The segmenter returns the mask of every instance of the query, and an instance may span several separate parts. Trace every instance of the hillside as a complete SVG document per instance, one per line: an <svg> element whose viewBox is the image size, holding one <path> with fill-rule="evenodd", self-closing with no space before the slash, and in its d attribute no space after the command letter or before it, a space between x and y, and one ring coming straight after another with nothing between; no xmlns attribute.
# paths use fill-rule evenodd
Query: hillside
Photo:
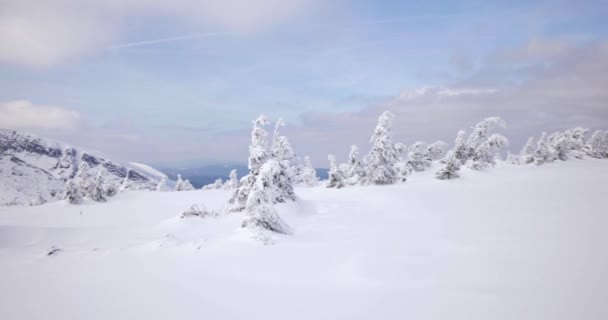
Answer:
<svg viewBox="0 0 608 320"><path fill-rule="evenodd" d="M495 319L608 319L606 304L608 285L604 273L608 265L605 194L608 189L608 160L582 159L537 166L518 166L502 163L489 171L461 171L461 179L442 181L432 178L434 170L413 174L407 183L384 186L358 186L341 189L297 188L298 202L275 206L283 219L294 229L293 235L270 235L262 240L249 230L240 228L243 214L224 215L216 218L178 218L180 213L194 203L203 203L210 209L221 209L231 192L222 190L200 190L184 192L159 192L137 191L120 193L108 203L88 202L78 207L59 202L33 207L0 207L0 319L227 319ZM52 246L61 250L46 256Z"/></svg>
<svg viewBox="0 0 608 320"><path fill-rule="evenodd" d="M66 180L74 177L80 169L82 164L86 163L88 174L94 176L102 167L108 174L108 182L117 186L122 185L128 173L126 189L150 189L155 187L159 179L157 175L148 171L141 165L123 165L88 151L26 133L10 130L0 129L0 206L7 205L38 204L61 199Z"/></svg>

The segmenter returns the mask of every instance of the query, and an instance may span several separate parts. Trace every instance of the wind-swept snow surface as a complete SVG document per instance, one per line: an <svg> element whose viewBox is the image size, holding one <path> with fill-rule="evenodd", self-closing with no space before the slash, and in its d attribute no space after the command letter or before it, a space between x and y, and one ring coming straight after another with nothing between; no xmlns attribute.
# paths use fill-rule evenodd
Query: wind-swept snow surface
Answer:
<svg viewBox="0 0 608 320"><path fill-rule="evenodd" d="M292 229L293 235L276 235L263 239L241 226L244 214L180 218L181 213L197 203L212 211L222 208L232 191L212 190L177 192L131 191L119 194L110 202L73 206L60 202L33 207L0 207L0 319L329 319L456 319L469 320L526 319L535 320L608 319L608 212L606 201L608 186L608 161L589 159L548 164L544 166L514 166L501 163L492 171L461 171L461 179L444 181L434 179L434 169L410 176L405 184L328 189L323 187L296 188L300 201L275 206L279 214Z"/></svg>

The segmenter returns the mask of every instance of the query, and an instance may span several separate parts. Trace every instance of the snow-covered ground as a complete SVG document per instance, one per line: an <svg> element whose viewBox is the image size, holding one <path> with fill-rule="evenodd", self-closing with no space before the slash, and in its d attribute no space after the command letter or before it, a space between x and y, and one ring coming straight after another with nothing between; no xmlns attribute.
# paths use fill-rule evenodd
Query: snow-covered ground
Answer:
<svg viewBox="0 0 608 320"><path fill-rule="evenodd" d="M320 187L296 189L300 202L276 206L281 216L294 230L294 236L276 235L272 245L265 245L249 231L239 227L243 217L237 214L207 219L177 217L193 203L203 203L210 209L221 209L229 196L229 191L215 190L180 192L133 191L120 194L107 203L89 203L79 206L58 202L35 207L0 207L0 319L329 319L493 319L567 320L576 319L608 319L608 203L608 161L588 159L525 167L502 164L485 172L464 172L460 180L440 181L432 178L432 172L413 175L407 183L382 187L354 187L337 190ZM50 256L45 255L52 245L62 250Z"/></svg>

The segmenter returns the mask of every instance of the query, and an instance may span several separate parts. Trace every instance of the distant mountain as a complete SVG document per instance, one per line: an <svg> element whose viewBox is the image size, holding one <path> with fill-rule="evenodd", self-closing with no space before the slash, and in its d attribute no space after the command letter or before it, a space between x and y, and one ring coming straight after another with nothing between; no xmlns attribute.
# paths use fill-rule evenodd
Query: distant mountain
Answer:
<svg viewBox="0 0 608 320"><path fill-rule="evenodd" d="M146 165L136 163L123 165L104 158L98 155L57 142L41 138L31 134L10 130L0 129L0 205L8 205L31 204L56 200L60 199L64 190L65 182L76 175L82 162L86 162L89 167L90 174L94 175L103 167L107 172L107 181L121 186L128 173L128 178L125 185L127 189L154 189L162 174L156 170Z"/></svg>
<svg viewBox="0 0 608 320"><path fill-rule="evenodd" d="M239 179L250 172L246 165L238 164L217 164L215 165L206 165L188 168L162 168L161 170L169 176L173 180L177 179L177 174L181 174L183 179L188 179L196 188L200 188L205 185L213 183L216 179L221 178L223 181L227 179L231 170L236 169ZM328 169L321 168L317 168L317 176L322 180L327 179L328 173L327 175Z"/></svg>

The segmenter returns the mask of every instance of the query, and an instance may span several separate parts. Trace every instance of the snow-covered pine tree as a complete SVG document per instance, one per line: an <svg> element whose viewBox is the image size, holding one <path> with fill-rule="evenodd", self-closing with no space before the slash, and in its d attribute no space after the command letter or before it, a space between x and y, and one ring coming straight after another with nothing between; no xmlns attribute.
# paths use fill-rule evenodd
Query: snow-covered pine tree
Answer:
<svg viewBox="0 0 608 320"><path fill-rule="evenodd" d="M453 156L461 162L461 164L465 164L468 158L467 157L467 147L466 140L465 135L466 137L466 132L463 130L459 130L456 137L453 149Z"/></svg>
<svg viewBox="0 0 608 320"><path fill-rule="evenodd" d="M473 154L471 161L471 168L477 170L481 170L491 166L495 166L495 159L498 152L501 148L508 146L509 142L507 138L499 134L493 134L479 145Z"/></svg>
<svg viewBox="0 0 608 320"><path fill-rule="evenodd" d="M181 174L177 174L177 179L174 191L184 191L184 182L181 176Z"/></svg>
<svg viewBox="0 0 608 320"><path fill-rule="evenodd" d="M529 164L534 162L535 158L534 156L535 150L535 139L534 137L530 137L522 149L519 155L519 163L523 165Z"/></svg>
<svg viewBox="0 0 608 320"><path fill-rule="evenodd" d="M230 171L229 178L224 185L224 189L229 190L233 189L237 189L239 186L239 181L237 175L237 171L238 170L234 169Z"/></svg>
<svg viewBox="0 0 608 320"><path fill-rule="evenodd" d="M406 152L408 149L406 145L402 143L394 143L394 147L397 160L394 166L398 182L405 182L412 171L412 169L409 163Z"/></svg>
<svg viewBox="0 0 608 320"><path fill-rule="evenodd" d="M105 170L101 168L98 173L94 183L89 188L88 192L87 197L94 201L99 202L106 202L107 200L105 192Z"/></svg>
<svg viewBox="0 0 608 320"><path fill-rule="evenodd" d="M454 150L449 150L443 162L443 165L440 170L436 174L436 178L442 180L454 179L459 177L458 172L462 163L461 160L456 157Z"/></svg>
<svg viewBox="0 0 608 320"><path fill-rule="evenodd" d="M274 170L275 175L274 179L275 179L274 185L277 189L273 192L274 196L273 203L282 203L288 201L296 201L296 196L293 187L295 177L292 170L291 161L295 158L295 154L286 136L281 135L279 132L280 127L285 126L285 123L282 118L279 118L276 123L271 148L271 157L275 160L278 165L278 170Z"/></svg>
<svg viewBox="0 0 608 320"><path fill-rule="evenodd" d="M426 143L418 141L411 145L408 149L408 157L409 159L407 163L414 171L420 172L426 170L431 164L432 159L430 154L428 151L428 147Z"/></svg>
<svg viewBox="0 0 608 320"><path fill-rule="evenodd" d="M565 131L564 134L569 155L570 155L581 160L584 156L585 136L588 131L589 130L581 127L577 127Z"/></svg>
<svg viewBox="0 0 608 320"><path fill-rule="evenodd" d="M283 234L290 234L292 230L282 220L276 211L273 205L273 201L276 197L273 193L277 190L274 185L276 176L281 169L280 165L276 159L268 159L258 170L256 180L248 194L245 208L245 212L247 216L242 225L243 227L270 231Z"/></svg>
<svg viewBox="0 0 608 320"><path fill-rule="evenodd" d="M156 187L156 191L163 192L163 191L167 191L167 177L162 177L160 181L159 182Z"/></svg>
<svg viewBox="0 0 608 320"><path fill-rule="evenodd" d="M546 132L542 132L540 137L537 141L536 146L536 148L534 152L534 159L535 159L534 163L537 165L541 165L552 161L551 152L548 145L547 140L547 134Z"/></svg>
<svg viewBox="0 0 608 320"><path fill-rule="evenodd" d="M315 168L312 166L311 161L309 156L305 156L304 160L306 164L302 167L300 175L300 183L301 183L309 187L317 186L318 182L318 177L317 177Z"/></svg>
<svg viewBox="0 0 608 320"><path fill-rule="evenodd" d="M359 148L355 145L351 145L351 147L347 164L346 177L346 182L351 185L358 184L364 177L365 173L364 167L358 159L359 155Z"/></svg>
<svg viewBox="0 0 608 320"><path fill-rule="evenodd" d="M182 189L184 189L181 191L190 191L195 189L194 187L188 179L185 179L187 180L183 181ZM220 180L220 189L221 187L221 179L217 179Z"/></svg>
<svg viewBox="0 0 608 320"><path fill-rule="evenodd" d="M589 139L585 145L584 151L588 156L596 158L604 158L603 142L603 138L604 132L600 130L596 130Z"/></svg>
<svg viewBox="0 0 608 320"><path fill-rule="evenodd" d="M442 158L444 149L446 145L446 143L442 141L437 141L427 146L427 151L432 161L438 160Z"/></svg>
<svg viewBox="0 0 608 320"><path fill-rule="evenodd" d="M378 118L378 123L371 138L372 148L370 152L365 159L366 164L365 173L364 184L392 184L398 180L398 176L394 166L398 162L398 157L395 146L392 141L392 125L394 116L390 111L386 111Z"/></svg>
<svg viewBox="0 0 608 320"><path fill-rule="evenodd" d="M466 161L475 157L475 153L483 153L485 149L488 149L488 145L486 143L488 139L489 132L497 127L506 127L506 123L499 117L488 117L483 120L475 125L472 132L467 139L466 144ZM482 148L478 152L478 148ZM473 165L474 168L477 165Z"/></svg>
<svg viewBox="0 0 608 320"><path fill-rule="evenodd" d="M248 167L250 172L240 180L239 187L234 193L229 201L230 207L227 212L239 212L245 209L250 190L254 186L261 167L266 161L268 159L269 155L267 144L267 138L268 134L263 127L270 124L266 115L262 115L253 121L253 129L251 135L251 142L249 148L249 152Z"/></svg>
<svg viewBox="0 0 608 320"><path fill-rule="evenodd" d="M331 188L341 188L345 186L345 178L343 172L341 172L337 164L335 155L328 155L328 159L330 163L330 167L328 173L328 179L326 187Z"/></svg>
<svg viewBox="0 0 608 320"><path fill-rule="evenodd" d="M564 161L568 160L568 155L570 152L569 141L568 136L560 132L556 132L550 135L548 139L550 143L549 147L551 151L551 155L556 159Z"/></svg>
<svg viewBox="0 0 608 320"><path fill-rule="evenodd" d="M224 189L225 187L223 180L220 178L219 178L215 180L214 183L206 185L201 188L204 190L211 190Z"/></svg>
<svg viewBox="0 0 608 320"><path fill-rule="evenodd" d="M65 190L63 199L67 200L70 204L78 204L82 203L83 199L82 193L78 183L72 179L71 179L66 182L65 186Z"/></svg>

